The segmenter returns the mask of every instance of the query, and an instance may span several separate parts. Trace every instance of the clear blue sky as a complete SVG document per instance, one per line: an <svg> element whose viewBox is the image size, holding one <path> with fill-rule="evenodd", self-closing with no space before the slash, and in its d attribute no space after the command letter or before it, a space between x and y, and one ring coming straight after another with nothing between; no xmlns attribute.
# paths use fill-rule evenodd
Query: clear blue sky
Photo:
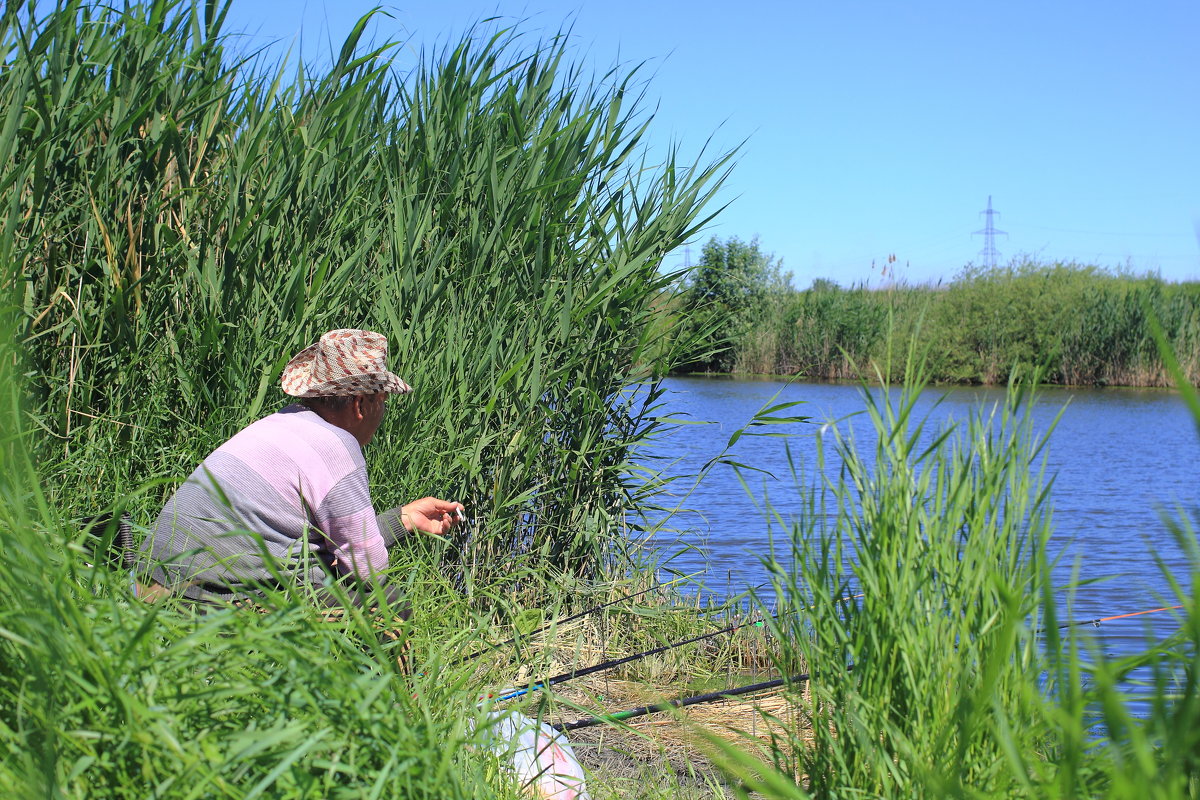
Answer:
<svg viewBox="0 0 1200 800"><path fill-rule="evenodd" d="M704 235L759 237L764 250L778 255L801 289L816 277L881 285L880 266L895 253L899 277L914 283L950 279L968 262L981 262L985 205L992 195L1001 261L1020 255L1158 272L1169 280L1200 280L1200 1L1152 2L862 2L711 2L707 0L424 0L386 8L393 17L378 19L374 33L426 46L457 38L474 20L500 14L535 36L572 24L578 60L603 68L647 62L648 97L659 104L652 136L658 144L677 139L685 154L696 154L711 135L718 149L746 141L720 200L730 205ZM323 60L371 3L366 0L235 0L228 27Z"/></svg>

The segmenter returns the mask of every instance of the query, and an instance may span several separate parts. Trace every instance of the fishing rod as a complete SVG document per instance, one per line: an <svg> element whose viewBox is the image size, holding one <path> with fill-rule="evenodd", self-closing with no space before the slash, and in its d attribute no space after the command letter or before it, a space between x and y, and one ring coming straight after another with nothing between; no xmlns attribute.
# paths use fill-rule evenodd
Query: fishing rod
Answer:
<svg viewBox="0 0 1200 800"><path fill-rule="evenodd" d="M647 705L624 711L584 718L565 723L555 723L550 726L560 732L584 728L606 723L622 721L675 708L680 708L777 688L786 684L804 683L810 679L810 675L806 673L784 678L778 678L733 689L719 691Z"/></svg>
<svg viewBox="0 0 1200 800"><path fill-rule="evenodd" d="M497 695L487 695L480 699L493 699L499 702L511 699L577 678L608 670L627 663L738 630L740 628L763 625L762 619L757 621L740 623L726 628L624 657L606 661L593 666L574 670L554 676L526 687L512 689Z"/></svg>
<svg viewBox="0 0 1200 800"><path fill-rule="evenodd" d="M480 700L490 699L500 702L508 700L570 680L608 670L644 658L684 646L709 639L747 627L762 627L766 619L777 619L781 612L759 620L738 623L722 629L620 658L609 660L596 665L563 673L525 687L511 689L500 693L481 696ZM856 599L864 596L860 594L845 599Z"/></svg>
<svg viewBox="0 0 1200 800"><path fill-rule="evenodd" d="M686 578L681 577L665 582L660 582L642 591L601 604L567 617L549 622L529 633L524 635L526 639L557 626L561 626L596 612L620 603L635 599L657 589L669 586ZM451 663L449 667L455 667L473 660L491 651L497 650L517 642L522 636L519 635L499 644L489 644L478 650Z"/></svg>
<svg viewBox="0 0 1200 800"><path fill-rule="evenodd" d="M480 700L490 699L500 703L571 680L611 669L637 660L736 631L741 628L764 625L764 619L754 621L739 623L725 628L623 657L602 662L593 666L562 673L525 687L515 688L496 694L481 695ZM1139 611L1090 620L1075 621L1062 624L1059 628L1081 625L1098 625L1103 622L1182 608L1181 604L1168 607ZM766 619L776 619L780 614L776 614ZM860 594L848 599L854 599L864 596Z"/></svg>
<svg viewBox="0 0 1200 800"><path fill-rule="evenodd" d="M778 678L733 689L707 693L639 707L625 711L583 718L571 722L550 724L552 728L560 732L580 729L602 724L623 721L676 708L681 708L777 688L786 684L797 684L810 680L810 675L806 673L784 678ZM1110 621L1183 608L1182 604L1092 619L1068 622L1057 627L1062 628L1073 626L1092 625L1097 626L1101 623ZM847 667L847 671L853 671L853 663Z"/></svg>

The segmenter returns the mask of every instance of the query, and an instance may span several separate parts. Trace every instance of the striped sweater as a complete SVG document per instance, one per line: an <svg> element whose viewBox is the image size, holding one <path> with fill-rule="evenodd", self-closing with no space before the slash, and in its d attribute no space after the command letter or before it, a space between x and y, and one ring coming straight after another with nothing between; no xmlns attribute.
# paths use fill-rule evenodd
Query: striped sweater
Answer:
<svg viewBox="0 0 1200 800"><path fill-rule="evenodd" d="M152 578L172 588L190 583L207 590L234 590L248 583L274 583L277 576L320 584L330 566L338 574L354 573L367 580L387 566L387 550L372 506L364 457L355 436L323 420L313 411L297 403L247 426L207 457L177 490L160 513L153 534L142 545L143 554L153 562Z"/></svg>

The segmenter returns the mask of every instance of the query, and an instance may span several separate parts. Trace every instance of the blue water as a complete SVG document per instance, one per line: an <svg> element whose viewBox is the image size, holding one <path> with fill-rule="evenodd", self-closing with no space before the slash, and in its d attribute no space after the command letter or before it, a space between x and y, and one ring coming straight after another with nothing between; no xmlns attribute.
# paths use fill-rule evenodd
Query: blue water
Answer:
<svg viewBox="0 0 1200 800"><path fill-rule="evenodd" d="M1190 518L1194 528L1200 515L1200 437L1183 401L1170 389L1041 389L1031 412L1035 434L1044 435L1058 419L1043 453L1053 512L1052 555L1057 556L1056 581L1065 585L1077 569L1080 579L1106 579L1075 590L1070 608L1062 592L1062 618L1084 620L1149 609L1175 602L1155 555L1183 581L1186 577L1186 559L1164 521L1164 515ZM818 472L815 437L825 422L861 438L860 453L872 450L870 421L854 414L865 408L859 386L715 378L669 378L664 412L702 424L685 425L662 437L652 448L668 475L691 476L722 451L730 436L766 404L800 400L804 404L782 413L811 416L814 423L755 429L773 432L790 431L791 464L782 438L743 436L730 450L728 458L772 473L743 471L742 482L733 468L719 464L700 482L685 476L674 484L675 500L686 508L671 519L676 533L660 533L655 543L671 556L669 568L700 576L708 592L724 597L767 582L760 558L768 553L771 536L782 537L786 531L763 510L767 504L786 520L804 510L803 494ZM931 429L950 419L965 421L972 410L1003 404L1004 390L983 388L928 389L917 402L918 417L928 416ZM1169 612L1103 623L1101 641L1111 655L1143 648L1147 637L1163 638L1176 628ZM835 466L827 448L827 469Z"/></svg>

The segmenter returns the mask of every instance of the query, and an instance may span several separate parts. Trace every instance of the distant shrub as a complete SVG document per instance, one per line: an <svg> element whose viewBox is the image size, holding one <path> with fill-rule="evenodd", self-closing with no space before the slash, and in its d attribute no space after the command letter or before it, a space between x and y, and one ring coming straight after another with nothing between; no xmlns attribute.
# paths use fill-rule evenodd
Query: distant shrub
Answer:
<svg viewBox="0 0 1200 800"><path fill-rule="evenodd" d="M994 269L967 266L949 283L939 286L844 287L820 278L804 291L782 290L734 339L722 362L735 371L798 374L821 379L842 379L872 375L888 361L885 350L890 331L898 342L917 336L935 382L999 384L1038 370L1046 382L1076 385L1167 385L1167 376L1149 333L1149 316L1159 319L1188 376L1200 379L1200 283L1170 284L1154 276L1134 276L1079 264L1021 261Z"/></svg>

